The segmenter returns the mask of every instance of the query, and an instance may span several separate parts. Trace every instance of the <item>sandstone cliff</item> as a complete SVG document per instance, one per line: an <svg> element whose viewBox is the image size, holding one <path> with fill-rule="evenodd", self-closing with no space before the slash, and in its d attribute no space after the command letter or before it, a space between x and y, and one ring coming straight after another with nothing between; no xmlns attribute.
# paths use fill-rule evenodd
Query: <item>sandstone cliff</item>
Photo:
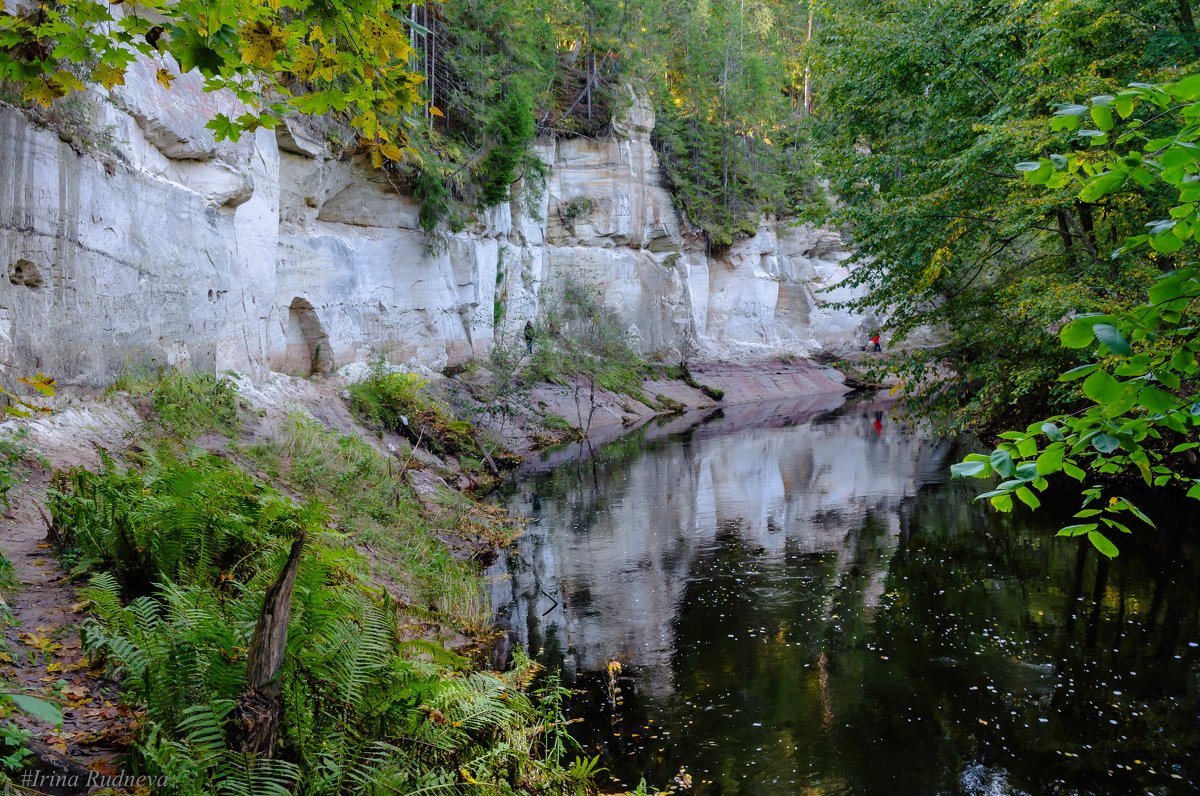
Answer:
<svg viewBox="0 0 1200 796"><path fill-rule="evenodd" d="M844 279L846 253L836 233L765 219L757 234L714 257L683 227L663 186L649 138L655 119L646 104L636 99L611 139L541 140L538 151L551 168L548 185L530 214L520 200L493 209L431 250L417 223L418 206L378 173L340 155L336 134L308 121L218 144L203 124L227 99L202 91L197 75L182 75L168 92L137 65L110 99L87 94L60 101L45 124L0 105L0 263L9 277L0 283L0 360L22 371L41 370L70 385L103 385L129 365L146 362L245 372L258 379L275 370L302 375L378 358L439 369L477 357L537 312L541 287L565 272L597 284L646 354L673 356L686 347L699 358L726 359L851 347L861 339L861 319L823 306L845 294L816 292Z"/></svg>

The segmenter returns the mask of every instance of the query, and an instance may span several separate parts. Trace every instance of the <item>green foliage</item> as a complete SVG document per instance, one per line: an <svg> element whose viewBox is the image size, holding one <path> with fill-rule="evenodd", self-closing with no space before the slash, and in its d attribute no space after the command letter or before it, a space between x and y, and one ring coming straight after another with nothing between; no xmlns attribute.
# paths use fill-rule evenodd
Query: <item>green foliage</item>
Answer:
<svg viewBox="0 0 1200 796"><path fill-rule="evenodd" d="M795 131L806 15L794 5L768 0L685 3L670 0L627 3L616 0L509 0L484 4L463 0L447 0L423 21L432 34L417 36L426 90L441 114L430 118L429 130L413 136L415 155L410 179L423 203L422 226L431 232L443 220L452 228L462 223L466 212L507 200L513 180L524 177L527 199L540 193L545 167L530 149L535 133L603 135L625 108L628 83L649 92L659 119L655 139L666 175L682 211L719 247L755 232L762 212L789 213L813 201L811 169Z"/></svg>
<svg viewBox="0 0 1200 796"><path fill-rule="evenodd" d="M164 578L183 585L212 582L223 574L238 578L260 565L256 559L268 546L278 552L291 537L307 526L322 524L323 510L314 503L298 509L287 499L262 490L250 476L218 459L200 454L183 459L166 448L144 455L138 468L121 468L106 454L98 473L79 468L54 475L48 504L64 546L63 552L80 570L99 568L111 573L126 594L138 594ZM146 494L161 496L158 501L148 502Z"/></svg>
<svg viewBox="0 0 1200 796"><path fill-rule="evenodd" d="M760 0L748 3L717 0L703 3L664 3L664 26L660 30L660 81L651 84L658 119L653 141L660 152L663 170L680 209L690 222L703 231L712 247L724 247L739 237L754 235L763 214L791 215L814 202L813 171L807 160L807 147L797 135L802 108L804 44L808 7Z"/></svg>
<svg viewBox="0 0 1200 796"><path fill-rule="evenodd" d="M466 794L534 792L568 794L589 792L588 780L562 764L561 699L531 700L525 691L536 669L524 657L510 674L464 672L462 660L433 643L403 641L393 601L366 578L363 558L326 529L327 513L318 506L298 506L242 473L229 461L209 455L184 457L165 451L124 472L109 463L97 474L75 471L54 496L53 516L64 537L80 547L105 532L113 546L108 556L89 555L95 573L83 594L93 613L83 632L88 651L104 659L121 680L124 698L144 710L132 756L136 771L167 778L169 794L249 793L344 794L388 792ZM286 653L280 679L284 705L279 752L275 759L248 756L229 745L237 701L246 690L246 654L266 589L280 573L292 539L302 531L308 540L296 580ZM200 563L182 562L171 553L191 528L217 529ZM138 529L145 551L124 545L121 529ZM136 569L150 574L146 580L132 584L127 574ZM141 552L151 563L124 558Z"/></svg>
<svg viewBox="0 0 1200 796"><path fill-rule="evenodd" d="M7 504L9 492L19 483L17 473L17 469L23 460L30 456L30 449L24 444L24 440L27 435L27 429L23 428L0 434L0 504ZM4 579L4 573L11 570L11 563L0 554L0 589L5 588L7 584Z"/></svg>
<svg viewBox="0 0 1200 796"><path fill-rule="evenodd" d="M1122 191L1102 198L1065 183L1038 190L1012 170L1013 152L1029 153L1021 169L1042 179L1055 171L1051 154L1077 144L1085 161L1103 159L1108 116L1084 106L1054 104L1097 95L1118 96L1129 81L1168 79L1196 57L1195 32L1179 15L1179 4L1162 0L1141 0L1116 7L1102 0L1055 0L1043 3L949 0L881 4L860 0L837 0L821 4L812 58L818 104L813 126L818 159L830 175L830 191L839 201L823 218L850 230L858 258L849 284L868 289L870 296L852 306L885 317L894 341L931 326L945 335L935 350L897 358L896 372L920 407L964 425L985 429L1004 419L1031 420L1045 410L1070 408L1074 395L1056 384L1054 376L1078 362L1075 352L1059 348L1055 333L1063 318L1078 312L1107 312L1138 303L1156 265L1142 259L1111 260L1107 255L1162 209L1162 190ZM956 374L953 389L942 380L947 370Z"/></svg>
<svg viewBox="0 0 1200 796"><path fill-rule="evenodd" d="M272 458L287 461L280 478L290 487L302 493L316 495L330 504L336 529L375 550L374 571L395 585L397 594L410 603L405 608L425 620L449 625L457 632L473 633L485 631L492 612L481 575L473 562L462 560L447 548L447 541L468 532L498 545L509 541L473 517L477 505L465 498L455 503L448 488L441 496L437 512L427 512L403 479L403 468L358 437L339 435L306 416L291 414L281 429Z"/></svg>
<svg viewBox="0 0 1200 796"><path fill-rule="evenodd" d="M289 113L321 115L331 111L343 115L355 128L377 165L402 158L404 116L419 100L417 88L421 78L409 71L409 34L404 17L390 4L371 1L331 6L317 0L282 0L268 4L237 0L151 0L138 6L149 14L122 13L118 6L74 0L59 4L40 5L19 14L0 13L0 81L16 84L25 99L49 106L55 99L85 88L87 81L109 89L123 84L132 65L140 58L155 74L156 81L168 90L182 71L198 70L207 91L229 89L248 109L234 118L219 112L208 124L218 139L237 140L241 133L272 126Z"/></svg>
<svg viewBox="0 0 1200 796"><path fill-rule="evenodd" d="M246 107L218 113L207 124L219 141L275 125L289 114L332 115L349 124L371 162L398 177L421 202L420 224L427 233L461 229L475 211L509 200L511 186L519 179L530 210L545 184L545 166L531 149L536 133L602 136L628 101L626 84L648 87L662 123L656 140L681 209L719 247L755 230L762 212L791 212L810 201L810 172L793 129L799 105L806 13L780 0L719 0L699 4L668 0L503 0L491 3L451 0L433 4L386 4L378 0L330 5L318 0L284 0L265 4L242 0L153 0L139 7L151 14L123 13L118 6L71 0L0 17L0 81L29 101L48 106L89 85L108 91L124 83L131 70L147 69L166 90L185 72L198 72L206 91L229 90Z"/></svg>
<svg viewBox="0 0 1200 796"><path fill-rule="evenodd" d="M535 352L529 367L530 376L536 380L561 384L580 382L650 403L642 391L642 383L653 375L653 369L632 347L626 330L619 317L605 305L597 288L568 275L562 275L543 292L542 303L544 315L537 326Z"/></svg>
<svg viewBox="0 0 1200 796"><path fill-rule="evenodd" d="M19 770L25 766L33 755L25 743L33 737L32 732L6 719L0 726L0 769L10 772Z"/></svg>
<svg viewBox="0 0 1200 796"><path fill-rule="evenodd" d="M197 372L185 372L173 368L155 369L141 367L130 370L117 379L110 389L115 392L124 392L137 399L147 399L155 423L167 434L185 440L213 431L232 436L240 425L238 416L239 402L235 386L228 379Z"/></svg>
<svg viewBox="0 0 1200 796"><path fill-rule="evenodd" d="M686 408L684 404L661 393L655 395L655 400L658 407L663 411L673 414L680 414L684 412Z"/></svg>
<svg viewBox="0 0 1200 796"><path fill-rule="evenodd" d="M552 414L548 414L542 417L542 424L548 429L562 431L572 431L575 427L566 419L560 416Z"/></svg>
<svg viewBox="0 0 1200 796"><path fill-rule="evenodd" d="M1077 480L1140 477L1148 487L1178 489L1200 500L1200 470L1195 466L1196 429L1200 424L1197 355L1200 350L1195 303L1200 296L1200 268L1196 260L1196 212L1200 202L1200 74L1159 85L1134 84L1120 93L1095 96L1088 105L1061 106L1052 124L1077 129L1081 119L1091 119L1097 128L1084 138L1104 152L1076 149L1017 167L1031 183L1072 191L1092 202L1122 202L1125 194L1149 194L1168 190L1173 199L1160 218L1146 223L1147 232L1131 236L1112 256L1117 262L1144 256L1162 270L1149 285L1142 303L1108 313L1081 313L1063 325L1058 336L1065 350L1092 349L1091 361L1063 372L1057 380L1072 387L1079 409L1037 421L1022 432L1003 432L1004 443L989 457L973 456L954 467L955 475L984 478L995 474L1007 480L983 496L1002 512L1011 509L1014 496L1035 510L1040 503L1035 494L1061 473ZM1152 524L1127 498L1115 496L1103 501L1103 485L1082 489L1083 507L1074 517L1082 522L1062 528L1060 536L1085 536L1104 555L1115 556L1118 550L1105 534L1128 531L1128 517Z"/></svg>
<svg viewBox="0 0 1200 796"><path fill-rule="evenodd" d="M470 423L454 418L449 409L427 393L429 381L412 373L388 372L381 367L376 369L367 380L350 385L349 390L352 407L357 413L383 428L403 436L415 445L423 445L435 453L482 458L482 454L475 440L475 432Z"/></svg>
<svg viewBox="0 0 1200 796"><path fill-rule="evenodd" d="M565 222L569 224L580 218L586 217L594 211L596 207L596 201L590 197L581 195L571 198L561 209L561 213Z"/></svg>
<svg viewBox="0 0 1200 796"><path fill-rule="evenodd" d="M509 187L517 178L528 147L536 132L531 99L527 91L515 87L508 94L502 106L486 121L484 133L490 145L478 168L479 178L478 187L479 193L477 201L480 207L490 207L509 199Z"/></svg>

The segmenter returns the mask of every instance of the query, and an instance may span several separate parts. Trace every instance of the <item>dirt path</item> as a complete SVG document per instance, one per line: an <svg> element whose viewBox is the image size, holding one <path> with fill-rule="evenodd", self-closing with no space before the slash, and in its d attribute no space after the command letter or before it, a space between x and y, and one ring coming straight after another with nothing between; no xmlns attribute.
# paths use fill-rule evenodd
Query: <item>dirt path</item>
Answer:
<svg viewBox="0 0 1200 796"><path fill-rule="evenodd" d="M49 473L37 464L25 471L26 481L10 491L9 504L0 523L0 548L12 563L15 586L4 593L13 618L4 628L5 644L0 671L12 690L41 695L56 702L63 712L63 725L57 728L15 712L12 721L33 733L40 761L34 761L32 771L74 775L75 787L53 787L46 778L16 776L16 780L32 787L30 793L87 793L87 770L111 776L121 770L119 758L129 738L130 712L119 704L116 684L104 678L102 670L92 670L82 650L78 624L82 616L74 610L78 601L76 585L69 583L48 541L46 499Z"/></svg>

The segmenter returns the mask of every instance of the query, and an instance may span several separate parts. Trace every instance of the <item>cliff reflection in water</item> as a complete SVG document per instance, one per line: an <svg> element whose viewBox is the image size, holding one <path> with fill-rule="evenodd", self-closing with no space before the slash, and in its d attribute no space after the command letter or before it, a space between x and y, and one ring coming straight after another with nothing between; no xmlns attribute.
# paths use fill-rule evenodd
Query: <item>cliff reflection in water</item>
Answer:
<svg viewBox="0 0 1200 796"><path fill-rule="evenodd" d="M801 406L726 410L725 416L697 426L682 418L605 446L592 460L563 460L550 472L528 474L511 489L507 504L532 520L510 562L511 577L497 580L497 603L519 641L582 690L572 709L583 721L573 731L617 778L632 786L640 775L664 787L685 767L695 793L755 796L807 794L1178 794L1198 792L1200 684L1200 558L1190 537L1196 516L1159 504L1158 529L1122 539L1122 555L1111 563L1087 546L1055 538L1054 495L1040 514L997 515L973 500L979 483L947 483L944 468L962 452L909 433L882 403L830 401Z"/></svg>
<svg viewBox="0 0 1200 796"><path fill-rule="evenodd" d="M526 481L507 499L508 508L532 519L515 560L512 628L526 649L565 653L565 666L576 671L600 671L613 659L638 667L640 689L662 697L671 691L675 624L684 611L688 584L707 569L707 556L735 545L752 552L764 563L790 556L833 553L836 582L858 574L864 557L879 563L856 586L870 605L882 594L886 565L904 523L904 503L925 481L941 478L945 448L906 433L907 427L891 417L887 403L861 403L823 423L810 422L844 400L827 396L800 403L728 408L720 418L672 435L670 426L645 429L601 450L597 456L561 466L546 476ZM645 455L668 447L671 455Z"/></svg>

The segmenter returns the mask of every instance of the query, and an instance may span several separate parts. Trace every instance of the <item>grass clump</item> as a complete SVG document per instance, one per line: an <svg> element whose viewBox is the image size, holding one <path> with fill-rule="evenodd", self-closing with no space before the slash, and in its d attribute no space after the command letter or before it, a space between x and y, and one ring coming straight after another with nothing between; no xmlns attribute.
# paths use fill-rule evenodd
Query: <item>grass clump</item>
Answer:
<svg viewBox="0 0 1200 796"><path fill-rule="evenodd" d="M167 780L162 793L186 796L215 793L308 794L442 793L447 794L589 794L589 760L568 761L571 745L561 713L564 693L553 680L540 692L527 692L536 667L521 655L510 674L470 673L462 659L428 641L405 641L393 599L369 579L366 559L331 528L331 515L320 503L297 504L220 456L162 448L126 468L107 458L96 472L77 469L57 478L50 505L63 552L92 576L83 594L92 614L83 631L87 650L120 677L124 698L140 712L130 756L134 771ZM278 675L283 711L275 752L271 758L241 752L237 740L241 727L237 706L248 689L247 654L266 592L282 570L292 543L303 534L306 540L295 584L285 655ZM353 473L379 476L378 462L351 445L327 455L340 464L307 462L307 477L337 472L343 479L331 489L346 491ZM317 456L316 450L291 450L299 458Z"/></svg>
<svg viewBox="0 0 1200 796"><path fill-rule="evenodd" d="M572 424L567 419L555 414L545 414L542 419L542 423L544 427L551 430L564 431L573 431L577 428Z"/></svg>
<svg viewBox="0 0 1200 796"><path fill-rule="evenodd" d="M697 380L689 368L685 365L666 367L663 372L669 378L680 380L689 386L700 391L713 400L720 402L724 397L724 391L718 388L703 384Z"/></svg>
<svg viewBox="0 0 1200 796"><path fill-rule="evenodd" d="M454 625L463 632L474 633L486 630L492 612L482 576L469 554L458 557L447 547L447 540L465 538L464 533L486 541L485 549L510 541L490 523L472 518L481 509L474 501L448 489L438 493L434 506L424 506L404 480L400 464L357 437L341 435L298 413L290 415L279 433L276 449L283 481L301 493L319 496L333 507L333 524L357 542L365 543L375 551L379 573L394 583L414 612Z"/></svg>
<svg viewBox="0 0 1200 796"><path fill-rule="evenodd" d="M0 506L7 506L10 491L20 483L18 472L22 462L31 461L38 458L34 451L25 443L28 432L27 428L22 427L11 431L0 433Z"/></svg>
<svg viewBox="0 0 1200 796"><path fill-rule="evenodd" d="M400 434L415 445L423 444L434 453L453 455L465 454L475 458L483 458L476 440L473 427L467 422L454 418L449 410L427 393L429 381L413 373L387 372L377 368L366 380L350 385L349 390L351 406L361 417L389 431Z"/></svg>
<svg viewBox="0 0 1200 796"><path fill-rule="evenodd" d="M155 423L167 434L182 439L191 439L208 432L216 432L232 437L239 427L239 400L235 386L228 380L209 374L168 369L155 370L143 366L131 369L117 379L109 391L126 393L142 405L145 410L153 414Z"/></svg>
<svg viewBox="0 0 1200 796"><path fill-rule="evenodd" d="M686 410L686 406L682 403L663 394L659 393L655 397L658 407L663 411L673 414L681 414Z"/></svg>

